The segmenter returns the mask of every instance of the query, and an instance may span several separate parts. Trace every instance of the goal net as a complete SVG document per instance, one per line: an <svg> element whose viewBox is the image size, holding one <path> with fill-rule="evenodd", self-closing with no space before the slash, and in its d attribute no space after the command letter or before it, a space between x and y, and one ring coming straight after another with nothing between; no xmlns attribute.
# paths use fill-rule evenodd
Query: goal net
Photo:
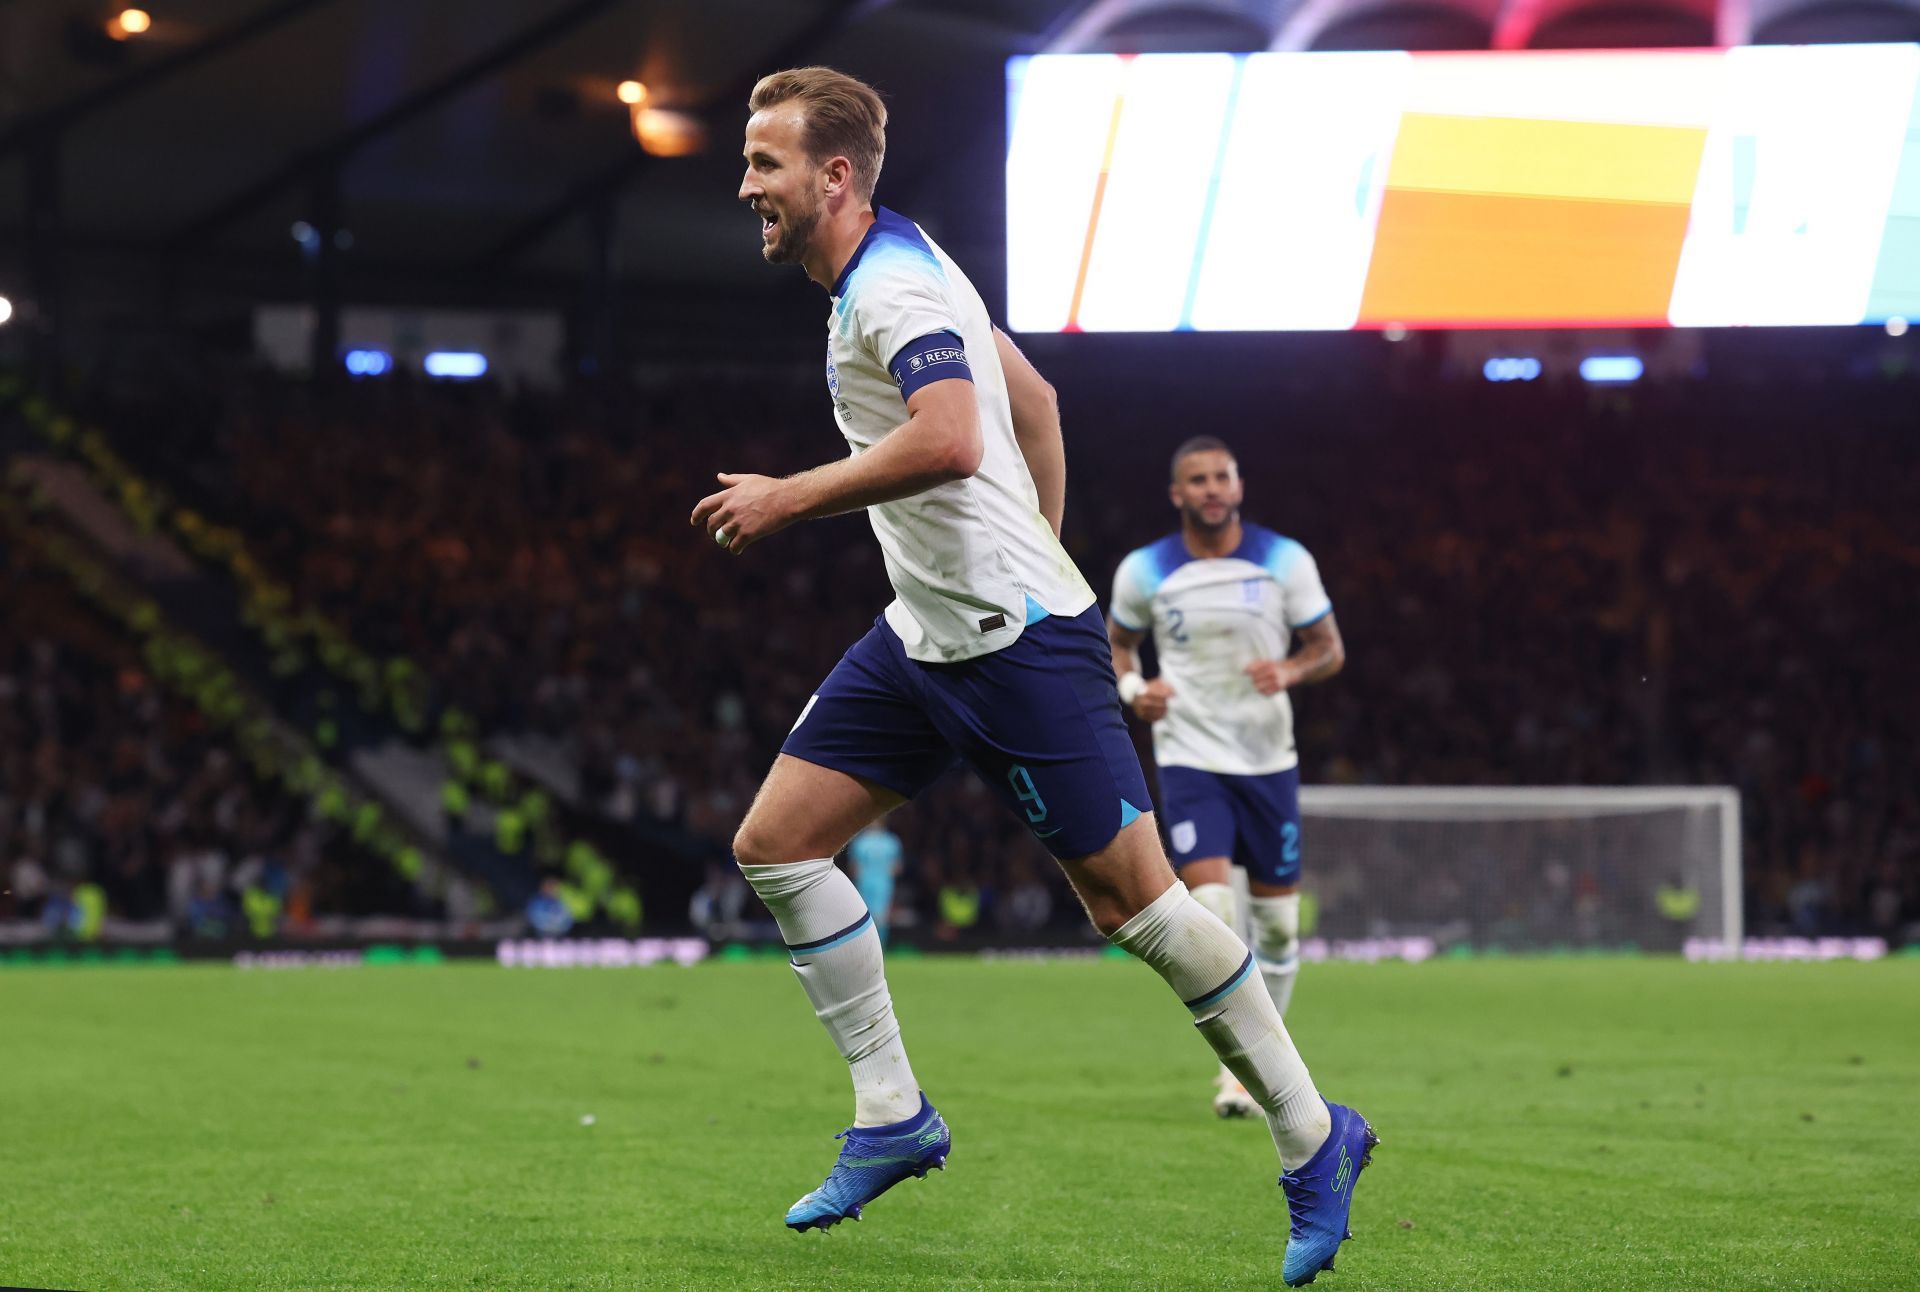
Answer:
<svg viewBox="0 0 1920 1292"><path fill-rule="evenodd" d="M1690 937L1737 945L1741 937L1741 855L1738 793L1730 788L1444 788L1306 787L1301 795L1306 866L1302 887L1313 915L1303 934L1332 941L1430 939L1436 952L1463 945L1478 949L1678 951Z"/></svg>

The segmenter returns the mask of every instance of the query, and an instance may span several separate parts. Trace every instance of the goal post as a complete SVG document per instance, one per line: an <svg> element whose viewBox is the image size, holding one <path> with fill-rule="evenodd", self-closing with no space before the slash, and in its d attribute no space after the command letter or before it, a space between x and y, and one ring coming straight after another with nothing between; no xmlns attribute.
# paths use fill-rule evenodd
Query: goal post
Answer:
<svg viewBox="0 0 1920 1292"><path fill-rule="evenodd" d="M1303 888L1312 911L1310 935L1331 940L1430 938L1437 948L1679 951L1690 938L1738 946L1742 938L1742 862L1739 794L1728 787L1433 787L1310 786L1302 789Z"/></svg>

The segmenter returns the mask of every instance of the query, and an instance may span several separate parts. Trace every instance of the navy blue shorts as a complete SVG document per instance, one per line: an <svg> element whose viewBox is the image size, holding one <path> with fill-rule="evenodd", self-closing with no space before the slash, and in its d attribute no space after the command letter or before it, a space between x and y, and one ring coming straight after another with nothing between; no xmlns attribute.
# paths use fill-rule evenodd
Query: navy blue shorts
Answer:
<svg viewBox="0 0 1920 1292"><path fill-rule="evenodd" d="M966 662L930 664L912 660L883 618L843 656L808 704L782 747L783 754L864 778L911 798L960 760L971 766L1056 857L1074 859L1097 852L1151 805L1145 780L1122 718L1103 619L1097 605L1075 617L1051 616L1030 622L1015 643Z"/></svg>
<svg viewBox="0 0 1920 1292"><path fill-rule="evenodd" d="M1177 766L1160 767L1159 780L1174 867L1204 858L1225 857L1246 869L1252 880L1271 885L1296 885L1301 871L1301 842L1298 769L1257 776L1230 775Z"/></svg>

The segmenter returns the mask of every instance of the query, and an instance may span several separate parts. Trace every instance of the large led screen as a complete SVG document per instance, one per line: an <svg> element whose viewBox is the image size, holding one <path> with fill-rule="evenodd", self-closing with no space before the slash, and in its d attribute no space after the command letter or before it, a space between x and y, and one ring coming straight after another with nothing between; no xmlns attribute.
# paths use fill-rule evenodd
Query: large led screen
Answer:
<svg viewBox="0 0 1920 1292"><path fill-rule="evenodd" d="M1752 47L1698 51L1034 56L1009 61L1008 311L1019 331L1291 330L1414 327L1820 325L1920 317L1920 45Z"/></svg>

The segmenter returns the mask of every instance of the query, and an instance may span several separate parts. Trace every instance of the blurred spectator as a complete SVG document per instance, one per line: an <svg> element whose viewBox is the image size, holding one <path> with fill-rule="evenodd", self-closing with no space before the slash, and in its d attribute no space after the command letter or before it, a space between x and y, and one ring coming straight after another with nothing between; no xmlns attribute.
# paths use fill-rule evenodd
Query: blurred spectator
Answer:
<svg viewBox="0 0 1920 1292"><path fill-rule="evenodd" d="M707 865L704 881L690 901L689 921L696 930L716 941L742 937L742 918L753 899L751 889L736 867L717 863Z"/></svg>
<svg viewBox="0 0 1920 1292"><path fill-rule="evenodd" d="M162 691L145 671L139 651L19 545L0 547L0 761L0 920L38 920L73 937L92 938L108 916L137 921L167 920L190 937L270 936L322 912L347 915L411 913L417 898L384 861L374 858L281 789L255 776L197 711Z"/></svg>
<svg viewBox="0 0 1920 1292"><path fill-rule="evenodd" d="M560 890L559 881L550 878L544 882L528 904L527 917L531 928L542 937L562 937L572 929L574 922L573 912Z"/></svg>
<svg viewBox="0 0 1920 1292"><path fill-rule="evenodd" d="M1750 929L1836 931L1903 927L1920 915L1920 693L1905 677L1920 640L1911 602L1920 563L1912 383L1686 382L1615 392L1542 382L1521 387L1410 379L1398 389L1333 388L1316 372L1277 392L1195 374L1178 383L1107 382L1061 367L1071 473L1065 541L1102 594L1122 553L1172 528L1162 489L1167 448L1195 425L1229 432L1249 483L1247 515L1303 540L1317 555L1351 649L1344 676L1296 698L1306 780L1392 784L1735 784L1744 795ZM264 378L223 391L217 417L191 417L125 446L218 518L238 522L264 562L377 656L407 655L487 731L537 732L565 748L590 808L613 821L669 823L725 847L773 753L818 681L890 597L876 548L859 517L794 526L735 562L720 556L684 519L719 469L790 472L841 452L812 373L697 376L594 400L388 380L320 390ZM894 825L917 868L895 899L930 924L1078 925L1078 906L1034 842L970 776L952 776ZM1593 877L1570 874L1554 899L1573 926L1593 921ZM695 909L713 920L728 886L708 883Z"/></svg>
<svg viewBox="0 0 1920 1292"><path fill-rule="evenodd" d="M859 893L873 917L883 946L890 926L896 881L903 868L901 839L879 820L856 835L846 849Z"/></svg>

